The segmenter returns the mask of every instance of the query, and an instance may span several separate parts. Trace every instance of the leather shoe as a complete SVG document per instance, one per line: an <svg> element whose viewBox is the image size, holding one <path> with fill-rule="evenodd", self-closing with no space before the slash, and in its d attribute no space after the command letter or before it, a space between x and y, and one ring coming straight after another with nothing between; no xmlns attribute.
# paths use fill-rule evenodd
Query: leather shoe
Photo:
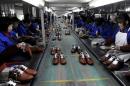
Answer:
<svg viewBox="0 0 130 86"><path fill-rule="evenodd" d="M23 65L16 65L16 68L20 69L25 72L31 75L36 75L37 73L37 71L33 69L31 69Z"/></svg>
<svg viewBox="0 0 130 86"><path fill-rule="evenodd" d="M112 71L117 70L123 67L124 63L123 62L116 59L111 63L113 64L110 64L107 68Z"/></svg>
<svg viewBox="0 0 130 86"><path fill-rule="evenodd" d="M14 69L10 71L9 74L9 78L15 80L17 80L21 82L27 82L33 79L35 77L31 75L26 73L26 72L23 71L19 69Z"/></svg>
<svg viewBox="0 0 130 86"><path fill-rule="evenodd" d="M87 63L85 57L85 56L82 51L79 56L79 61L82 65L86 65Z"/></svg>
<svg viewBox="0 0 130 86"><path fill-rule="evenodd" d="M90 56L87 52L85 52L85 56L87 64L92 65L94 64L94 62Z"/></svg>
<svg viewBox="0 0 130 86"><path fill-rule="evenodd" d="M57 52L54 57L52 63L53 61L53 65L58 65L59 61L59 56L58 58Z"/></svg>
<svg viewBox="0 0 130 86"><path fill-rule="evenodd" d="M103 62L104 65L110 65L116 58L117 57L113 56L112 57L107 60L108 61Z"/></svg>
<svg viewBox="0 0 130 86"><path fill-rule="evenodd" d="M77 51L79 55L82 51L80 47L81 46L77 46Z"/></svg>

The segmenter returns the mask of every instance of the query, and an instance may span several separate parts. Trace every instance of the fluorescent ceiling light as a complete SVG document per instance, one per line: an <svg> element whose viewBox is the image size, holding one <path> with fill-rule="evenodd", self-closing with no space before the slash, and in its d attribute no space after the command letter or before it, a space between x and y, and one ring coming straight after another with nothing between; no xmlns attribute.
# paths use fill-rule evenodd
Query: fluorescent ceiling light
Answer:
<svg viewBox="0 0 130 86"><path fill-rule="evenodd" d="M129 12L130 11L130 7L128 7L124 10L127 12Z"/></svg>
<svg viewBox="0 0 130 86"><path fill-rule="evenodd" d="M45 7L45 11L50 12L52 12L52 9L47 7Z"/></svg>
<svg viewBox="0 0 130 86"><path fill-rule="evenodd" d="M76 2L85 3L90 1L92 0L44 0L47 2Z"/></svg>
<svg viewBox="0 0 130 86"><path fill-rule="evenodd" d="M44 0L23 0L23 1L33 5L37 7L44 6L45 3Z"/></svg>
<svg viewBox="0 0 130 86"><path fill-rule="evenodd" d="M74 12L78 12L83 11L83 8L78 8L74 10L72 11Z"/></svg>
<svg viewBox="0 0 130 86"><path fill-rule="evenodd" d="M106 5L119 2L124 1L125 0L94 0L90 2L89 5L91 7L97 7Z"/></svg>

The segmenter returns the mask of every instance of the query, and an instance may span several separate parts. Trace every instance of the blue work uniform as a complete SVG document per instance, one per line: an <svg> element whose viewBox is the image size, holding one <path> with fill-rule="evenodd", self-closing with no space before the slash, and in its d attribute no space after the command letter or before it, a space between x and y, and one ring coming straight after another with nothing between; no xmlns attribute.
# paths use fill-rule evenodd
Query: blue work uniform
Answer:
<svg viewBox="0 0 130 86"><path fill-rule="evenodd" d="M5 49L11 46L15 45L15 41L14 41L10 38L5 35L3 34L5 33L0 32L0 53L1 53L5 50L7 50Z"/></svg>

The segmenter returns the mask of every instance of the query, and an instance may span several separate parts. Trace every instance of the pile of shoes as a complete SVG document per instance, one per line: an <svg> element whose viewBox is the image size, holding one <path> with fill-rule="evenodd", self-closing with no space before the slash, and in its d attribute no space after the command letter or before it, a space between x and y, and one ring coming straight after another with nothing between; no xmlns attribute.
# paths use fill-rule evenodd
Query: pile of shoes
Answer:
<svg viewBox="0 0 130 86"><path fill-rule="evenodd" d="M76 51L79 55L82 51L80 47L80 46L73 45L72 50L71 48L71 53L76 53Z"/></svg>
<svg viewBox="0 0 130 86"><path fill-rule="evenodd" d="M85 53L83 52L80 53L79 58L79 62L83 65L88 65L86 64L90 65L93 65L94 63L92 59L89 54L85 51Z"/></svg>
<svg viewBox="0 0 130 86"><path fill-rule="evenodd" d="M13 80L23 83L25 83L33 79L34 77L37 73L37 71L33 69L31 69L23 65L16 65L12 67L11 68L9 72L9 78L8 76L9 80L11 80L9 79Z"/></svg>
<svg viewBox="0 0 130 86"><path fill-rule="evenodd" d="M112 71L117 70L118 70L124 66L124 61L120 60L117 56L113 55L111 55L107 53L106 55L101 58L101 62L105 65L106 65L108 69Z"/></svg>

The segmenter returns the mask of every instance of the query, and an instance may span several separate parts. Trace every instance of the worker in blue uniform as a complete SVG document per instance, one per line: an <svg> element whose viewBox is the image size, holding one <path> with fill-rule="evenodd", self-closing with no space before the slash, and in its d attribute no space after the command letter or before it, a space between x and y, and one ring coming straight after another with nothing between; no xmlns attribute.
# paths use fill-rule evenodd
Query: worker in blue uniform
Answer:
<svg viewBox="0 0 130 86"><path fill-rule="evenodd" d="M36 43L35 35L31 32L29 28L31 24L31 21L29 20L22 20L24 21L20 22L17 28L17 32L19 37L21 41L28 43L32 45L35 45Z"/></svg>
<svg viewBox="0 0 130 86"><path fill-rule="evenodd" d="M12 37L12 22L11 24L10 19L7 20L2 23L0 23L1 28L0 31L0 61L4 62L14 60L22 60L29 59L26 57L30 57L28 58L32 57L32 55L31 51L29 47L25 47L25 45L21 45L21 43L16 43ZM22 57L18 58L17 55L23 55L27 58L20 58ZM23 48L24 46L24 50Z"/></svg>
<svg viewBox="0 0 130 86"><path fill-rule="evenodd" d="M117 32L116 30L114 35L113 33L113 39L108 43L112 43L116 45L113 47L112 48L112 49L108 51L106 55L103 57L102 58L102 59L106 58L105 59L106 60L102 63L109 65L108 68L108 69L115 70L113 69L117 69L121 67L123 66L121 65L124 65L119 63L126 62L130 59L130 53L129 55L130 49L130 20L128 15L126 14L128 13L121 13L117 18L118 25L119 27L117 28ZM106 59L107 58L108 58L110 59ZM111 56L113 57L110 57Z"/></svg>

